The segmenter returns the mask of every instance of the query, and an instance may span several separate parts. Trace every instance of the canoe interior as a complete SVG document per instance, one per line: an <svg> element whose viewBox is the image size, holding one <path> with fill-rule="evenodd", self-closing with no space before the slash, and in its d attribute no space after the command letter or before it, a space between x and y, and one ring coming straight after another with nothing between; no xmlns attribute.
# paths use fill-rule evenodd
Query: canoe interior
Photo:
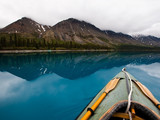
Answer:
<svg viewBox="0 0 160 120"><path fill-rule="evenodd" d="M101 103L95 111L93 116L90 117L89 120L97 120L101 118L112 106L121 101L127 101L128 99L128 95L126 83L125 76L124 72L121 72L114 77L114 78L118 77L121 78L118 84L115 89L110 92ZM132 101L134 101L147 107L156 113L156 114L160 116L160 110L154 105L150 99L144 95L137 85L133 82L132 81L133 86ZM95 97L90 103L82 112L78 117L77 120L80 120L84 115L87 112L87 108L90 108L97 100L105 90L105 86ZM136 80L133 76L129 74L132 80ZM123 109L126 109L126 106L124 106L121 111L123 111ZM142 112L138 111L136 111L136 113L139 112L139 114L142 114ZM145 114L144 112L143 114Z"/></svg>

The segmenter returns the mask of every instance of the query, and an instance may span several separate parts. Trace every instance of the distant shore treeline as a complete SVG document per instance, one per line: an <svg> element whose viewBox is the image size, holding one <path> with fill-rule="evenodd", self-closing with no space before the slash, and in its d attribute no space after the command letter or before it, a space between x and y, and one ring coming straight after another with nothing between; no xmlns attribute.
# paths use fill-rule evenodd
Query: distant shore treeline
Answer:
<svg viewBox="0 0 160 120"><path fill-rule="evenodd" d="M89 49L95 50L102 49L111 51L122 50L120 51L127 50L132 50L136 51L139 50L143 51L150 50L154 50L159 51L160 49L159 47L153 47L130 45L129 44L123 45L125 44L115 46L111 48L110 48L106 46L97 45L89 43L85 44L79 44L73 41L64 41L52 39L48 40L43 39L45 38L31 37L25 37L20 35L22 34L16 33L12 33L8 34L4 33L5 34L0 34L0 50L44 50L48 49L53 50L57 50L61 49L62 50L78 50L80 49L85 50L83 49L91 50Z"/></svg>
<svg viewBox="0 0 160 120"><path fill-rule="evenodd" d="M43 39L45 38L31 37L24 37L17 33L6 34L4 33L5 34L0 34L0 49L3 50L7 50L24 49L29 49L33 50L38 49L54 49L52 50L61 49L109 49L109 48L105 46L95 45L90 43L86 44L79 44L73 41L64 41L52 39L48 40Z"/></svg>

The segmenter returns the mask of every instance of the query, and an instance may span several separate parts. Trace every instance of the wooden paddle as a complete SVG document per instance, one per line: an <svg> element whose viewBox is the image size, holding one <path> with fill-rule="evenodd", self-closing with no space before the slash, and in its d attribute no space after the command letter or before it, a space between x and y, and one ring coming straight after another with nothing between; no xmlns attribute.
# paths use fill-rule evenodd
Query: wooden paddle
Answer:
<svg viewBox="0 0 160 120"><path fill-rule="evenodd" d="M134 81L139 87L141 90L152 102L160 109L160 103L159 102L152 94L144 85L137 81Z"/></svg>
<svg viewBox="0 0 160 120"><path fill-rule="evenodd" d="M120 79L121 78L115 78L109 82L106 86L106 88L102 95L99 97L97 101L93 104L91 108L89 108L87 112L81 119L82 120L88 120L89 118L95 110L106 96L109 92L115 88L118 83Z"/></svg>

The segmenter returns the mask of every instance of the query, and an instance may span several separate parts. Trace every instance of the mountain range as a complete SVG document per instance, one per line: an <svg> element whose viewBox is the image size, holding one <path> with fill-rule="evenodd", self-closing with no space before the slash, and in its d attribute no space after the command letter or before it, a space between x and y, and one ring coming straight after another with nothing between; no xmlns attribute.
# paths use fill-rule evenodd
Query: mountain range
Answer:
<svg viewBox="0 0 160 120"><path fill-rule="evenodd" d="M71 18L62 21L53 26L45 25L43 25L29 18L25 17L22 18L16 21L1 29L0 30L0 49L70 49L74 48L83 49L136 49L149 49L159 48L160 46L160 38L159 38L152 36L145 36L141 35L135 36L131 36L127 34L121 33L117 33L113 31L109 30L102 30L91 24L87 22L78 20L73 18Z"/></svg>

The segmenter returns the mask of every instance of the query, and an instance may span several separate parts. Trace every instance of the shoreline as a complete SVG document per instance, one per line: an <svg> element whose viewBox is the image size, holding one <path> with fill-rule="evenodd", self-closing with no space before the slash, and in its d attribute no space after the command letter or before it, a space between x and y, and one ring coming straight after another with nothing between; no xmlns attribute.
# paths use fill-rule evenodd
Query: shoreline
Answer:
<svg viewBox="0 0 160 120"><path fill-rule="evenodd" d="M88 49L84 50L86 49L72 50L63 49L65 50L61 49L63 50L58 49L60 50L0 50L0 53L42 53L40 52L45 53L49 52L47 53L52 52L160 52L160 50L116 50L112 49L108 50L104 49L96 49L98 50L93 49L87 50Z"/></svg>
<svg viewBox="0 0 160 120"><path fill-rule="evenodd" d="M107 52L111 51L115 51L113 50L0 50L0 53L34 53L47 52L81 52L92 51L90 52L94 51L92 52L97 51L103 51L101 52L105 51Z"/></svg>

